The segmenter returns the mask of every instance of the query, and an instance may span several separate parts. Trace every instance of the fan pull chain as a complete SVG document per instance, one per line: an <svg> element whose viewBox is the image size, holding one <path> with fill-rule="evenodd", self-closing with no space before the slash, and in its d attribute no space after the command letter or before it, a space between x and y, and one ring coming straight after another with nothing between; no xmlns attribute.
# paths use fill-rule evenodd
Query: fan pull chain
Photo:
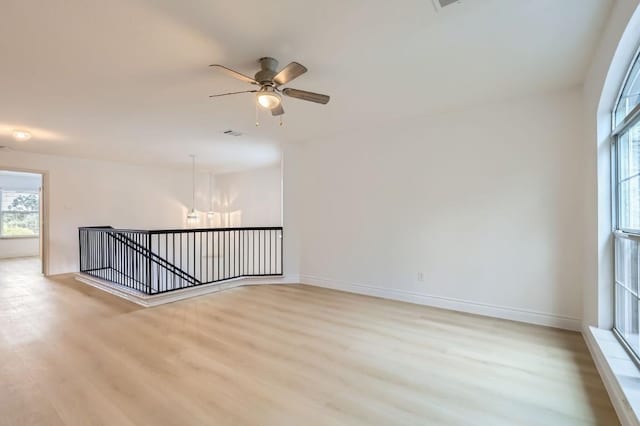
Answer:
<svg viewBox="0 0 640 426"><path fill-rule="evenodd" d="M280 116L280 120L279 124L282 128L283 124L283 119L281 114Z"/></svg>

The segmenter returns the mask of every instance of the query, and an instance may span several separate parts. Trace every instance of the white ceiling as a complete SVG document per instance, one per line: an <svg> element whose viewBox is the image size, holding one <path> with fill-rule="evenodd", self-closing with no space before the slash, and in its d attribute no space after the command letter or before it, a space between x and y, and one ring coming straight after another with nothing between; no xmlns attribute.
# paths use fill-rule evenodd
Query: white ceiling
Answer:
<svg viewBox="0 0 640 426"><path fill-rule="evenodd" d="M220 172L267 165L279 159L279 143L311 140L343 129L404 116L414 116L532 92L579 85L612 2L608 0L465 0L436 14L431 0L379 1L351 0L302 1L298 0L108 0L3 0L0 30L0 143L19 150L181 167L189 164L188 153L196 153L202 166ZM255 127L255 110L252 94L210 100L207 95L252 87L206 67L217 62L253 76L260 56L275 56L283 65L295 59L310 70L288 86L332 95L330 104L323 106L285 97L284 126L262 112L261 127ZM30 141L18 143L9 136L13 128L30 129L34 136ZM225 136L221 132L229 128L246 133L240 137Z"/></svg>

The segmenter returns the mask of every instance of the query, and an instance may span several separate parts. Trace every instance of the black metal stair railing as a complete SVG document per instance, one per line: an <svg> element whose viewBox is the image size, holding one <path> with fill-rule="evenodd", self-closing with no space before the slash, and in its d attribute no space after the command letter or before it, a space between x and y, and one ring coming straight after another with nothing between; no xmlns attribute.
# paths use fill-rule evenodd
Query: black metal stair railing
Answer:
<svg viewBox="0 0 640 426"><path fill-rule="evenodd" d="M151 295L243 277L281 276L283 272L283 227L227 228L180 229L172 230L129 230L115 229L109 226L79 228L79 259L81 272Z"/></svg>

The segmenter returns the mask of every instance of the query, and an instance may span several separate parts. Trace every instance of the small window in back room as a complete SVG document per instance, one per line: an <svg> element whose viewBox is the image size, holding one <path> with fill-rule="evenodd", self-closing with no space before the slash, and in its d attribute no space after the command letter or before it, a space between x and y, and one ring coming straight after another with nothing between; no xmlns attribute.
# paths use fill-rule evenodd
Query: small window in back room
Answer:
<svg viewBox="0 0 640 426"><path fill-rule="evenodd" d="M40 206L39 193L36 191L32 191L5 189L0 189L0 237L18 237L39 236L39 204Z"/></svg>

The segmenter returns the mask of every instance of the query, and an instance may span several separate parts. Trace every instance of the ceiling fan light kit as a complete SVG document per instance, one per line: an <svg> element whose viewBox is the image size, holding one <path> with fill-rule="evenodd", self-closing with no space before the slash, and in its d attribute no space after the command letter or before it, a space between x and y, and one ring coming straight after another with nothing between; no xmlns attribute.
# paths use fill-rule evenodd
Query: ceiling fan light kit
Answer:
<svg viewBox="0 0 640 426"><path fill-rule="evenodd" d="M296 62L292 62L281 70L277 72L278 62L275 58L268 57L259 58L261 69L256 73L254 78L252 78L222 65L216 64L209 65L223 71L232 77L247 83L259 86L259 89L225 93L214 95L210 95L211 98L244 93L256 93L256 105L271 111L272 116L281 116L284 114L282 103L282 95L307 101L323 104L327 104L331 98L327 95L320 94L291 88L279 88L308 71L307 68Z"/></svg>
<svg viewBox="0 0 640 426"><path fill-rule="evenodd" d="M259 91L256 95L257 101L260 106L266 109L271 110L279 106L281 102L281 96L272 88L267 88L264 90Z"/></svg>

